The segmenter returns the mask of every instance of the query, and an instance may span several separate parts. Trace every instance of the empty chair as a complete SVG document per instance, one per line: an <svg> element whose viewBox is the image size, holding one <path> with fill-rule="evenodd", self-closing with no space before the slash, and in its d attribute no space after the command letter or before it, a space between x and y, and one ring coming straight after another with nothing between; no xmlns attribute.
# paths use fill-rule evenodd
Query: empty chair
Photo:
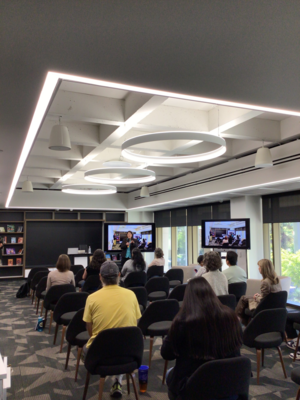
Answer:
<svg viewBox="0 0 300 400"><path fill-rule="evenodd" d="M248 316L253 317L263 310L271 309L284 308L286 307L287 297L287 292L285 291L279 291L281 292L270 293L260 301L260 302L257 306L257 308L253 310L245 309L245 314Z"/></svg>
<svg viewBox="0 0 300 400"><path fill-rule="evenodd" d="M165 275L168 279L170 288L173 288L183 283L184 274L182 269L178 268L171 269L166 272Z"/></svg>
<svg viewBox="0 0 300 400"><path fill-rule="evenodd" d="M135 272L130 272L126 277L123 283L125 288L135 287L140 286L145 286L147 278L145 271L133 271Z"/></svg>
<svg viewBox="0 0 300 400"><path fill-rule="evenodd" d="M46 276L41 279L40 280L36 287L36 290L35 295L37 300L36 315L38 314L39 304L40 304L40 300L45 298L46 293L47 277L48 276Z"/></svg>
<svg viewBox="0 0 300 400"><path fill-rule="evenodd" d="M70 269L74 274L75 277L78 272L79 271L83 269L84 271L84 267L81 265L71 265Z"/></svg>
<svg viewBox="0 0 300 400"><path fill-rule="evenodd" d="M236 299L236 302L238 302L241 297L246 294L247 286L246 282L235 282L237 283L232 283L228 285L228 293L231 294L235 295Z"/></svg>
<svg viewBox="0 0 300 400"><path fill-rule="evenodd" d="M43 277L48 276L49 272L46 268L44 271L40 271L36 272L31 280L30 287L32 295L32 303L33 303L35 296L36 287L39 282Z"/></svg>
<svg viewBox="0 0 300 400"><path fill-rule="evenodd" d="M148 300L152 302L153 301L166 299L168 297L169 291L169 280L165 277L153 277L146 283L145 287L147 291L148 295ZM153 268L155 267L150 267Z"/></svg>
<svg viewBox="0 0 300 400"><path fill-rule="evenodd" d="M162 277L164 274L164 268L163 266L159 266L155 265L150 267L147 269L147 280L151 279L153 277Z"/></svg>
<svg viewBox="0 0 300 400"><path fill-rule="evenodd" d="M168 332L174 318L179 311L179 304L177 300L173 299L167 300L162 300L151 303L147 308L139 321L138 326L141 330L144 336L150 336L149 364L149 368L151 365L152 351L153 345L153 341L155 336L159 336L163 337L167 335Z"/></svg>
<svg viewBox="0 0 300 400"><path fill-rule="evenodd" d="M99 275L90 275L86 280L82 288L82 292L86 292L90 294L98 290L98 289L101 284L102 287Z"/></svg>
<svg viewBox="0 0 300 400"><path fill-rule="evenodd" d="M196 370L187 381L186 386L186 399L193 400L197 400L201 398L201 400L222 399L233 398L237 395L237 400L248 400L249 387L251 374L251 360L245 357L236 357L234 358L222 359L210 361L205 363ZM168 397L173 400L172 394Z"/></svg>
<svg viewBox="0 0 300 400"><path fill-rule="evenodd" d="M168 297L168 299L176 299L179 303L180 307L182 304L183 300L185 292L185 291L187 284L182 284L177 286L171 291L171 292Z"/></svg>
<svg viewBox="0 0 300 400"><path fill-rule="evenodd" d="M294 368L291 373L291 380L297 384L300 385L300 367L296 368ZM297 400L299 400L300 398L300 389L299 387L297 392L296 399Z"/></svg>
<svg viewBox="0 0 300 400"><path fill-rule="evenodd" d="M297 331L299 331L299 333L297 339L295 348L294 353L293 361L297 360L296 359L297 354L298 350L300 336L300 323L295 322L293 325L293 328Z"/></svg>
<svg viewBox="0 0 300 400"><path fill-rule="evenodd" d="M264 310L255 315L255 316L246 327L243 333L243 339L244 345L252 348L256 348L257 356L257 384L259 384L260 360L262 358L262 367L264 362L264 349L277 348L285 378L287 377L280 346L284 339L285 331L285 327L287 316L287 312L285 308L274 309Z"/></svg>
<svg viewBox="0 0 300 400"><path fill-rule="evenodd" d="M148 296L146 289L143 287L131 287L127 289L129 289L133 291L136 295L140 308L141 313L142 313L146 310L147 306L147 302Z"/></svg>
<svg viewBox="0 0 300 400"><path fill-rule="evenodd" d="M46 267L35 267L31 269L29 273L27 279L27 283L29 284L29 288L30 286L31 281L36 273L42 271L48 270L48 268Z"/></svg>
<svg viewBox="0 0 300 400"><path fill-rule="evenodd" d="M218 298L223 305L227 306L233 310L234 311L235 311L236 305L236 297L232 294L228 294L230 295L224 295L218 296Z"/></svg>
<svg viewBox="0 0 300 400"><path fill-rule="evenodd" d="M68 347L66 359L65 369L67 369L68 365L71 348L73 346L77 346L77 360L75 374L75 383L77 380L78 370L80 362L80 359L83 347L88 341L90 337L86 329L86 323L83 321L84 307L76 312L69 324L66 331L66 340L68 343Z"/></svg>
<svg viewBox="0 0 300 400"><path fill-rule="evenodd" d="M129 375L133 384L136 400L139 398L135 382L132 373L141 366L144 346L143 339L140 329L136 327L125 327L123 328L117 328L101 331L93 341L87 352L85 360L85 366L87 370L86 380L83 398L85 400L89 383L90 375L100 375L99 390L99 400L101 400L105 380L106 376L125 374L127 375L127 384L128 394L130 393L129 382Z"/></svg>
<svg viewBox="0 0 300 400"><path fill-rule="evenodd" d="M67 293L60 297L53 311L51 309L51 315L49 329L50 334L52 318L56 322L56 326L53 345L55 344L59 325L63 326L61 339L61 343L60 352L62 352L62 350L65 333L66 328L69 324L77 311L85 307L86 300L89 294L85 292L79 293Z"/></svg>

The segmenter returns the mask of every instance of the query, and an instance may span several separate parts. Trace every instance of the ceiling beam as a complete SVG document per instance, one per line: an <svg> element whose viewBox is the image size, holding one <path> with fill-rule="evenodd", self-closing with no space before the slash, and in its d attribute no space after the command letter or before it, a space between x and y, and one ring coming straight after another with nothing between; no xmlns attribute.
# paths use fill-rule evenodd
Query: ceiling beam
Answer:
<svg viewBox="0 0 300 400"><path fill-rule="evenodd" d="M243 123L237 126L231 128L227 130L222 133L222 137L226 138L239 139L256 140L272 142L279 142L281 137L280 126L280 121L262 119L258 118L254 118Z"/></svg>

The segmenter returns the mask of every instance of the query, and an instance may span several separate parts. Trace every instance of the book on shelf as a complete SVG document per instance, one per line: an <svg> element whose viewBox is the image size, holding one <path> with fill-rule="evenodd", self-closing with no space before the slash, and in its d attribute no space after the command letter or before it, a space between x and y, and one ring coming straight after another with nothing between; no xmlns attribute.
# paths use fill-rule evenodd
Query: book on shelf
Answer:
<svg viewBox="0 0 300 400"><path fill-rule="evenodd" d="M0 227L0 232L5 232L5 228L4 227Z"/></svg>
<svg viewBox="0 0 300 400"><path fill-rule="evenodd" d="M23 254L23 249L21 249L16 253L19 254Z"/></svg>
<svg viewBox="0 0 300 400"><path fill-rule="evenodd" d="M8 259L8 265L11 266L13 265L13 259Z"/></svg>
<svg viewBox="0 0 300 400"><path fill-rule="evenodd" d="M18 239L18 243L22 244L23 242L23 237L19 237Z"/></svg>
<svg viewBox="0 0 300 400"><path fill-rule="evenodd" d="M22 258L17 258L16 261L16 265L22 265Z"/></svg>
<svg viewBox="0 0 300 400"><path fill-rule="evenodd" d="M17 254L15 252L15 249L13 248L6 248L6 254L11 255Z"/></svg>
<svg viewBox="0 0 300 400"><path fill-rule="evenodd" d="M16 237L11 237L11 243L15 244L16 242Z"/></svg>
<svg viewBox="0 0 300 400"><path fill-rule="evenodd" d="M8 224L7 227L7 232L15 232L15 225L12 225Z"/></svg>
<svg viewBox="0 0 300 400"><path fill-rule="evenodd" d="M3 237L2 238L2 242L3 244L7 244L7 237L5 236Z"/></svg>
<svg viewBox="0 0 300 400"><path fill-rule="evenodd" d="M17 230L17 232L20 232L18 233L23 232L23 226L19 226Z"/></svg>

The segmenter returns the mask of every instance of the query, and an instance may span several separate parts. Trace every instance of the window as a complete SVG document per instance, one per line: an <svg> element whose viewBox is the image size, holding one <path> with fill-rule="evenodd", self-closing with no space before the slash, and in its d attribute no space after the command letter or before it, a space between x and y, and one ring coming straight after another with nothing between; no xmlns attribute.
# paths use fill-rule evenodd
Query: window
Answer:
<svg viewBox="0 0 300 400"><path fill-rule="evenodd" d="M198 251L198 256L204 254L204 249L202 247L202 227L200 226L198 226L198 231L197 229L198 235L197 241Z"/></svg>
<svg viewBox="0 0 300 400"><path fill-rule="evenodd" d="M187 228L186 226L182 226L180 227L176 227L176 233L177 253L177 266L186 266L188 265L187 261Z"/></svg>
<svg viewBox="0 0 300 400"><path fill-rule="evenodd" d="M171 247L171 228L169 227L166 227L162 228L162 249L164 253L164 257L166 262L165 265L165 272L172 266Z"/></svg>
<svg viewBox="0 0 300 400"><path fill-rule="evenodd" d="M269 232L270 251L270 259L274 266L274 262L273 245L273 224L268 224Z"/></svg>

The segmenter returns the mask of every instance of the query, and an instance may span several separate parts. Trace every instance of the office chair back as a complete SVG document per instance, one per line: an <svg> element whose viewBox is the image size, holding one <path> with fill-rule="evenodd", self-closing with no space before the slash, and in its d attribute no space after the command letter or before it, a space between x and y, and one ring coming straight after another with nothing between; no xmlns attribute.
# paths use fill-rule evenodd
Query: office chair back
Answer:
<svg viewBox="0 0 300 400"><path fill-rule="evenodd" d="M47 282L47 278L49 277L45 276L41 278L38 283L36 287L36 297L39 298L40 298L40 297L42 293L42 292L46 290Z"/></svg>
<svg viewBox="0 0 300 400"><path fill-rule="evenodd" d="M172 269L172 268L166 272L165 275L167 277L169 281L170 287L175 287L183 283L184 275L183 269L179 268L176 268Z"/></svg>
<svg viewBox="0 0 300 400"><path fill-rule="evenodd" d="M124 281L124 287L126 288L142 286L145 286L147 278L146 272L144 271L134 271L136 272L132 272L127 275Z"/></svg>
<svg viewBox="0 0 300 400"><path fill-rule="evenodd" d="M44 307L46 310L50 308L50 304L56 304L60 298L62 296L66 293L73 293L76 291L74 285L70 284L65 284L63 285L57 285L50 287L45 296L44 303Z"/></svg>
<svg viewBox="0 0 300 400"><path fill-rule="evenodd" d="M53 316L53 320L59 324L61 324L60 318L63 314L76 311L76 312L81 309L85 307L86 300L89 294L85 292L76 292L74 293L66 293L60 297L55 307Z"/></svg>
<svg viewBox="0 0 300 400"><path fill-rule="evenodd" d="M72 345L72 346L77 345L78 341L76 338L79 334L86 331L86 324L83 320L84 308L80 308L82 309L78 310L74 317L72 319L67 328L66 335L66 339L68 343Z"/></svg>
<svg viewBox="0 0 300 400"><path fill-rule="evenodd" d="M238 400L248 400L249 387L251 374L251 360L243 356L239 357L224 359L210 361L205 363L196 370L188 380L186 386L186 398L190 400L199 400L199 393L201 393L201 400L206 400L228 398L232 396L238 396Z"/></svg>
<svg viewBox="0 0 300 400"><path fill-rule="evenodd" d="M30 289L35 290L35 288L36 286L43 277L47 277L49 273L48 269L43 271L40 271L34 274L33 278L31 279L30 288Z"/></svg>
<svg viewBox="0 0 300 400"><path fill-rule="evenodd" d="M168 297L169 291L169 280L165 277L154 277L147 281L145 287L149 296L152 292L164 292L166 293L166 297Z"/></svg>
<svg viewBox="0 0 300 400"><path fill-rule="evenodd" d="M31 269L28 275L27 280L27 281L29 284L29 286L34 275L38 272L47 270L48 271L49 271L47 267L35 267Z"/></svg>
<svg viewBox="0 0 300 400"><path fill-rule="evenodd" d="M164 267L162 266L157 266L156 265L149 267L147 270L147 281L153 277L162 277L164 274Z"/></svg>
<svg viewBox="0 0 300 400"><path fill-rule="evenodd" d="M279 291L281 292L270 293L264 298L262 299L255 310L253 314L253 316L257 315L260 312L264 310L282 308L286 308L287 297L288 295L286 291Z"/></svg>
<svg viewBox="0 0 300 400"><path fill-rule="evenodd" d="M136 296L141 309L142 314L146 309L147 307L147 301L148 295L146 289L143 287L130 287L128 289L134 292Z"/></svg>
<svg viewBox="0 0 300 400"><path fill-rule="evenodd" d="M171 291L171 292L168 297L168 299L175 299L179 302L182 302L184 298L185 291L187 284L182 284L177 286Z"/></svg>
<svg viewBox="0 0 300 400"><path fill-rule="evenodd" d="M228 285L228 290L229 294L235 295L236 298L236 302L238 302L241 297L246 294L247 287L247 283L245 282L239 282L235 283L232 283Z"/></svg>
<svg viewBox="0 0 300 400"><path fill-rule="evenodd" d="M229 295L222 295L218 296L218 298L222 304L230 308L234 311L235 311L236 305L236 299L235 295L231 294L227 294Z"/></svg>
<svg viewBox="0 0 300 400"><path fill-rule="evenodd" d="M99 287L103 287L102 286L99 275L90 275L86 280L82 288L82 292L86 292L90 294L98 290Z"/></svg>
<svg viewBox="0 0 300 400"><path fill-rule="evenodd" d="M79 272L77 271L84 270L84 267L81 265L71 265L70 269L74 274L74 276Z"/></svg>

